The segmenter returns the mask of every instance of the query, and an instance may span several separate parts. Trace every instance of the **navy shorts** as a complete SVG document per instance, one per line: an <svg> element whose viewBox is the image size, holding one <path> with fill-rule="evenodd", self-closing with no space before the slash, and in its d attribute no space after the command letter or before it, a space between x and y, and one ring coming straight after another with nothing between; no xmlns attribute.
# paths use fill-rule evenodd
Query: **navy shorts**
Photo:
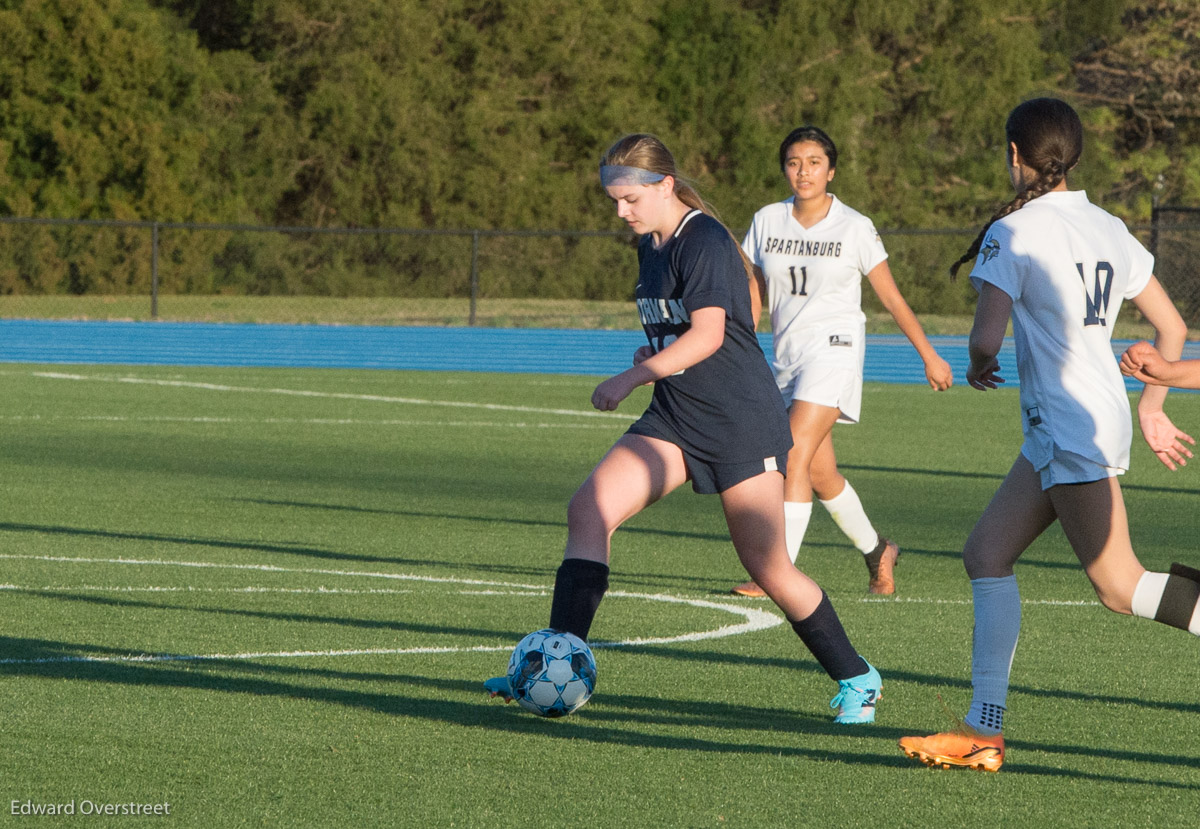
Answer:
<svg viewBox="0 0 1200 829"><path fill-rule="evenodd" d="M788 453L750 462L732 463L719 463L699 459L683 450L685 460L694 491L701 494L715 494L723 492L742 482L768 471L778 471L781 475L786 475Z"/></svg>
<svg viewBox="0 0 1200 829"><path fill-rule="evenodd" d="M729 463L712 461L698 457L681 445L679 440L660 424L657 418L642 417L628 429L627 433L658 439L678 446L683 454L687 470L694 491L700 494L719 494L746 480L768 471L776 471L786 476L788 452L753 461Z"/></svg>

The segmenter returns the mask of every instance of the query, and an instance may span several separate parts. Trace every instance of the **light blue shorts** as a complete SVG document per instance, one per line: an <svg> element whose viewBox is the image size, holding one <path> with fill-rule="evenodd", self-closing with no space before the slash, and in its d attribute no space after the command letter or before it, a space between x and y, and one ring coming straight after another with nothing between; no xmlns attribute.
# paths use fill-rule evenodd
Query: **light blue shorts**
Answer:
<svg viewBox="0 0 1200 829"><path fill-rule="evenodd" d="M1052 450L1053 454L1048 463L1039 469L1024 445L1021 453L1032 463L1039 474L1043 491L1057 485L1089 483L1102 480L1124 474L1124 469L1104 465L1076 453L1066 450L1054 445Z"/></svg>

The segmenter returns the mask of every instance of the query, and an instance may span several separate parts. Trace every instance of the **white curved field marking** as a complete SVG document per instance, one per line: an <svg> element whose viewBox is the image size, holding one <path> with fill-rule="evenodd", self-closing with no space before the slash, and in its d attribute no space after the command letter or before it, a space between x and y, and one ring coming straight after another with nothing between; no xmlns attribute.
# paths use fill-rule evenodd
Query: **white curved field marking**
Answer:
<svg viewBox="0 0 1200 829"><path fill-rule="evenodd" d="M480 592L525 596L545 595L544 585L528 585L484 580L312 568L289 568L267 565L140 559L97 559L59 556L0 554L0 559L41 561L82 564L111 564L137 566L165 566L384 579L478 586L507 589L500 591L461 591L476 595ZM463 646L280 651L243 653L184 654L134 654L114 656L69 656L26 659L0 659L0 665L64 663L128 663L183 662L380 655L509 652L512 644L495 646ZM614 598L665 602L721 611L742 617L741 623L665 637L643 638L593 643L592 648L616 648L628 646L692 642L731 636L763 630L782 624L783 619L772 613L756 608L662 594L645 594L611 590L607 595ZM9 590L31 589L5 583L0 588Z"/></svg>
<svg viewBox="0 0 1200 829"><path fill-rule="evenodd" d="M31 372L32 376L48 379L152 385L224 392L268 394L343 400L349 400L498 411L590 417L628 421L636 418L630 415L590 410L544 408L514 405L435 400L368 394L262 387L249 387L188 381L142 378L130 376L114 377L74 374L62 372Z"/></svg>

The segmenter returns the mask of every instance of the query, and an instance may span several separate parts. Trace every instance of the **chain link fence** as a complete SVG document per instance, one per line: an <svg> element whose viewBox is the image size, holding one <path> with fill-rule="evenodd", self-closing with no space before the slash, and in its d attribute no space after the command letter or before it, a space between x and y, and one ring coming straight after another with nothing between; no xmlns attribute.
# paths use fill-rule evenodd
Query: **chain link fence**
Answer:
<svg viewBox="0 0 1200 829"><path fill-rule="evenodd" d="M637 321L628 308L636 275L636 238L628 232L536 230L524 231L285 227L106 220L0 218L0 318L59 318L241 322L633 328ZM966 278L950 281L946 271L977 232L973 229L881 231L895 278L916 313L967 317L973 313L974 292ZM1190 266L1200 245L1200 208L1156 208L1152 224L1133 228L1158 256L1158 274L1193 327L1200 326L1200 276ZM866 311L882 311L872 291L863 291Z"/></svg>
<svg viewBox="0 0 1200 829"><path fill-rule="evenodd" d="M1152 212L1152 220L1148 229L1149 237L1148 246L1156 258L1156 274L1191 328L1200 327L1200 270L1196 267L1200 259L1200 207L1161 207L1156 205Z"/></svg>

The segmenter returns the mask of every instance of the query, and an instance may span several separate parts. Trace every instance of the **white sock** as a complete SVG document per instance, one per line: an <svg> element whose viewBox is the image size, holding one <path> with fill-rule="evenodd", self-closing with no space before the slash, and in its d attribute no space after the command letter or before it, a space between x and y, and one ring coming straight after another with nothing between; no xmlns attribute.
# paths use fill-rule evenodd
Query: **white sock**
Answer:
<svg viewBox="0 0 1200 829"><path fill-rule="evenodd" d="M785 523L785 542L789 556L794 565L803 541L812 512L812 502L800 502L784 501Z"/></svg>
<svg viewBox="0 0 1200 829"><path fill-rule="evenodd" d="M983 733L997 733L998 713L995 708L1005 709L1010 672L1019 634L1021 611L1020 598L1015 575L1001 578L981 578L971 580L974 602L974 624L972 658L972 674L973 696L971 709L966 718L966 724Z"/></svg>
<svg viewBox="0 0 1200 829"><path fill-rule="evenodd" d="M1134 616L1154 620L1186 630L1195 635L1200 635L1200 602L1197 598L1197 591L1190 580L1174 574L1147 571L1143 573L1136 586L1131 602L1131 609ZM1168 594L1169 598L1165 606L1163 602L1164 594Z"/></svg>
<svg viewBox="0 0 1200 829"><path fill-rule="evenodd" d="M871 553L878 546L879 536L866 514L857 493L847 480L843 491L832 499L820 501L843 532L864 555Z"/></svg>

